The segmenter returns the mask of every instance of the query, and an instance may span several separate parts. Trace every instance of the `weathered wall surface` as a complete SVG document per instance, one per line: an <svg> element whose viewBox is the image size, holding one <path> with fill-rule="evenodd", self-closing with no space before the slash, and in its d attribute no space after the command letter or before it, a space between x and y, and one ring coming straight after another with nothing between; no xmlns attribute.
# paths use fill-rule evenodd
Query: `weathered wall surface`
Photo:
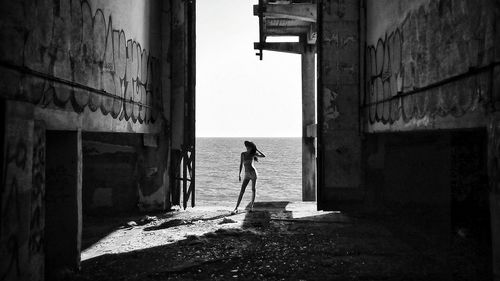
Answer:
<svg viewBox="0 0 500 281"><path fill-rule="evenodd" d="M145 137L140 134L102 133L83 133L83 209L85 214L98 214L102 212L124 212L134 210L162 210L171 206L167 196L170 190L169 182L166 178L168 161L168 140L166 136L153 135Z"/></svg>
<svg viewBox="0 0 500 281"><path fill-rule="evenodd" d="M186 58L186 50L182 43L186 40L186 33L184 27L186 23L186 14L185 7L182 3L182 0L173 0L172 3L173 16L172 23L172 43L175 47L172 48L173 55L172 60L175 67L172 71L172 104L171 108L172 112L172 116L176 116L178 121L172 125L172 148L175 149L180 150L184 139L184 110L186 86L185 80L186 72L186 67L183 62Z"/></svg>
<svg viewBox="0 0 500 281"><path fill-rule="evenodd" d="M45 191L46 143L46 135L45 126L42 121L34 121L33 155L31 201L30 235L29 243L31 266L29 271L31 272L31 280L41 280L45 273L45 268L44 264L45 260L44 244L45 240Z"/></svg>
<svg viewBox="0 0 500 281"><path fill-rule="evenodd" d="M487 0L477 1L468 0L440 1L421 0L417 1L368 0L366 9L367 21L365 59L366 90L361 99L368 131L378 131L420 129L477 127L486 125L484 115L492 98L491 80L495 55L495 46L498 42L498 36L495 32L496 19L494 1Z"/></svg>
<svg viewBox="0 0 500 281"><path fill-rule="evenodd" d="M115 212L136 210L138 201L138 175L137 148L142 145L142 136L139 134L118 134L86 133L82 135L83 141L82 145L83 159L83 210L85 214L104 212Z"/></svg>
<svg viewBox="0 0 500 281"><path fill-rule="evenodd" d="M168 165L169 165L167 157L171 154L167 151L169 140L164 136L160 135L155 140L156 144L152 146L142 146L139 152L139 165L138 163L139 172L138 205L139 209L144 211L151 210L162 210L170 208L171 204L169 196L171 188L169 184L168 169ZM157 145L162 142L165 144L163 145Z"/></svg>
<svg viewBox="0 0 500 281"><path fill-rule="evenodd" d="M498 148L500 67L500 2L493 0L388 0L344 1L322 0L319 9L319 73L318 110L319 175L318 202L320 209L343 208L338 203L359 199L368 202L408 205L423 205L436 207L446 227L451 223L449 214L462 219L473 215L457 212L467 203L478 211L476 218L485 218L486 198L489 192L493 251L493 264L496 281L500 276L499 208L498 175ZM485 165L486 157L489 163L490 189L485 188ZM484 154L485 142L485 129L488 125L490 154ZM458 202L467 197L470 203ZM447 129L459 130L454 134ZM439 229L445 234L449 229Z"/></svg>
<svg viewBox="0 0 500 281"><path fill-rule="evenodd" d="M159 119L158 114L162 109L161 74L160 58L161 54L161 31L160 27L161 1L83 1L79 0L63 1L50 1L2 1L0 38L4 43L0 48L0 67L1 75L6 78L1 81L2 92L1 96L5 98L27 101L43 107L53 107L78 113L82 113L81 118L85 119L92 112L98 111L107 122L127 123L126 126L115 125L113 129L125 131L143 131L152 130L148 127ZM102 130L98 125L94 125L91 130ZM50 128L51 117L46 120ZM98 117L94 114L90 119ZM88 124L83 120L82 125Z"/></svg>
<svg viewBox="0 0 500 281"><path fill-rule="evenodd" d="M359 29L360 25L359 0L349 1L323 1L321 16L321 25L319 45L320 59L318 59L321 88L318 97L320 103L318 117L319 124L320 162L319 169L320 175L318 191L318 201L320 205L332 207L332 201L342 201L357 200L361 181L361 142L359 128L359 92L360 38Z"/></svg>
<svg viewBox="0 0 500 281"><path fill-rule="evenodd" d="M0 198L0 280L43 280L45 255L44 248L45 209L43 200L45 196L45 129L43 123L33 121L33 106L29 104L1 101L2 122L0 126L3 136L0 142L3 148L1 153L5 160L2 164L2 170Z"/></svg>
<svg viewBox="0 0 500 281"><path fill-rule="evenodd" d="M84 195L91 194L90 206L110 205L121 208L162 209L169 207L169 174L171 134L171 39L172 12L170 1L150 0L68 0L14 1L0 0L0 102L3 106L0 127L2 151L0 202L0 280L43 280L45 267L45 232L54 230L54 221L50 221L51 227L46 227L45 210L49 202L45 201L46 178L52 180L52 184L61 187L60 179L51 168L45 174L45 154L46 136L57 130L77 132L74 143L82 143L81 132L93 132L101 135L100 139L87 141L72 154L83 167L68 167L67 175L83 175ZM78 268L82 196L75 192L76 200L69 211L66 205L51 207L52 217L64 222L73 229L60 240L69 241L72 252L66 259L71 261L71 267ZM105 147L121 147L120 139L102 140L102 134L131 133L135 142L120 158L108 152ZM49 159L57 155L52 142ZM63 266L64 261L54 260L54 267ZM174 47L184 49L186 42L179 42ZM54 198L64 193L56 190ZM176 62L183 65L187 62L182 59Z"/></svg>
<svg viewBox="0 0 500 281"><path fill-rule="evenodd" d="M489 127L488 134L490 151L487 156L469 159L465 165L477 165L470 170L459 173L470 175L483 169L485 158L489 158L490 167L489 171L490 189L485 191L482 184L472 182L462 185L471 192L481 193L482 199L489 191L491 222L494 278L500 279L499 217L498 212L499 206L497 185L498 171L496 166L498 135L498 108L500 81L500 2L492 0L439 0L435 1L423 0L410 1L380 0L366 0L366 39L364 73L364 90L359 104L363 111L362 122L364 131L369 133L426 130L449 129L484 128ZM387 158L390 154L371 153L368 148L367 163L367 192L373 192L375 198L381 194L394 194L394 198L404 198L394 178L406 173L399 172L398 159ZM442 145L438 155L450 150L451 158L474 154L475 147L485 147L485 143L480 143L480 135L470 138L465 145L453 140ZM435 149L422 144L407 153L411 159L425 159L424 154ZM394 164L392 172L380 175L379 162L380 155L385 155L385 162ZM462 196L463 191L454 184L455 179L452 172L450 196L454 198ZM428 165L413 167L414 174L419 173L432 176L434 171L426 171ZM367 147L381 146L380 142L372 143L377 136L368 136ZM432 196L428 194L420 199L432 204ZM442 142L449 134L444 131L439 136ZM369 190L374 186L383 186L385 190ZM433 162L448 159L444 154ZM450 186L442 181L436 188ZM477 205L483 208L488 204L483 201ZM412 152L424 149L418 156ZM451 211L458 205L453 202ZM410 177L414 183L419 180ZM452 171L458 167L451 165ZM457 217L467 217L466 213ZM415 195L410 198L420 198ZM478 158L483 162L477 163Z"/></svg>

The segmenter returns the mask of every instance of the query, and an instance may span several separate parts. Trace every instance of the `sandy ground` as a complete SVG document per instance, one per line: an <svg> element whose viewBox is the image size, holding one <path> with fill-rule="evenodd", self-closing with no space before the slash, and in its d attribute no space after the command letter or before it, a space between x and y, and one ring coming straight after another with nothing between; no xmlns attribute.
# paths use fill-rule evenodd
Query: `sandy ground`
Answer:
<svg viewBox="0 0 500 281"><path fill-rule="evenodd" d="M366 280L446 280L451 278L447 256L441 249L438 239L421 235L407 228L398 228L396 223L392 224L383 218L374 218L361 215L316 211L315 203L298 203L276 202L257 204L254 212L245 211L232 216L230 207L200 207L157 214L156 218L138 217L95 220L87 224L84 235L86 248L82 253L82 271L70 276L71 280Z"/></svg>

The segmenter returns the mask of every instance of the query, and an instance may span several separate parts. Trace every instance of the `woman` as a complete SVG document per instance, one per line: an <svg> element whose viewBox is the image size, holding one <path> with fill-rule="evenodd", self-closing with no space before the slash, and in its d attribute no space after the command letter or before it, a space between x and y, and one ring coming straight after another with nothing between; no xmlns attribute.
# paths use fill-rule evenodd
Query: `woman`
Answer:
<svg viewBox="0 0 500 281"><path fill-rule="evenodd" d="M251 211L253 211L253 207L255 199L256 189L257 172L253 164L254 160L258 162L258 157L266 157L263 153L259 151L254 143L249 141L245 141L244 144L246 148L246 151L241 153L241 157L239 171L239 180L241 183L241 171L244 164L245 171L240 193L236 206L233 213L237 213L240 204L246 188L250 180L252 181L252 190Z"/></svg>

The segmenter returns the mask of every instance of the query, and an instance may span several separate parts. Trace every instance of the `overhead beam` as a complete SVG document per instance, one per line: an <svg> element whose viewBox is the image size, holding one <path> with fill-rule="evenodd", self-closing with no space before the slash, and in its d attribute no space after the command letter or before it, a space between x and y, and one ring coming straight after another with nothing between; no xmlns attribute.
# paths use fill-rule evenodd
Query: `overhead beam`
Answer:
<svg viewBox="0 0 500 281"><path fill-rule="evenodd" d="M265 17L265 22L266 26L271 27L279 27L298 26L302 26L306 27L309 26L314 23L307 22L299 20L293 19L283 18Z"/></svg>
<svg viewBox="0 0 500 281"><path fill-rule="evenodd" d="M305 34L309 31L309 27L305 26L294 26L292 27L266 27L264 31L266 36L297 36Z"/></svg>
<svg viewBox="0 0 500 281"><path fill-rule="evenodd" d="M258 43L254 43L254 49L280 52L298 54L303 54L304 50L304 46L302 43L296 42L268 42L262 43L256 42Z"/></svg>
<svg viewBox="0 0 500 281"><path fill-rule="evenodd" d="M309 22L317 22L317 4L269 4L259 8L259 5L254 5L254 15L259 16L261 11L263 16L268 17L273 17L293 19Z"/></svg>
<svg viewBox="0 0 500 281"><path fill-rule="evenodd" d="M255 45L255 49L260 51L256 54L262 61L262 51L265 50L301 54L306 50L302 50L305 46L298 46L282 44L277 44L267 45L266 37L277 36L299 36L303 37L302 42L311 45L315 45L317 35L316 31L317 13L317 4L307 3L293 3L279 0L275 1L271 4L268 0L259 0L259 4L253 6L254 15L259 16L259 39L260 43Z"/></svg>

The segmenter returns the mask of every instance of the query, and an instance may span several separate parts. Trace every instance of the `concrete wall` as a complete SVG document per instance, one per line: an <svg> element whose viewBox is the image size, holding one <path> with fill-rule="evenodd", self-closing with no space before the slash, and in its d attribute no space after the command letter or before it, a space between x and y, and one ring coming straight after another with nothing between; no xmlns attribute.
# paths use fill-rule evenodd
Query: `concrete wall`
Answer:
<svg viewBox="0 0 500 281"><path fill-rule="evenodd" d="M3 97L31 102L42 106L80 113L81 125L85 130L108 131L143 131L152 130L151 125L157 120L161 105L160 57L161 53L160 27L161 1L72 1L2 1L2 45L0 49L1 75L8 79L2 79ZM50 129L53 122L52 117L44 118ZM102 116L91 115L98 110Z"/></svg>
<svg viewBox="0 0 500 281"><path fill-rule="evenodd" d="M409 180L403 184L414 190L412 182L430 185L411 175L420 174L439 180L431 185L441 190L449 186L440 174L436 175L431 163L444 163L434 169L448 167L442 160L430 161L428 153L434 151L434 155L441 155L438 159L448 159L445 154L449 152L452 158L470 153L484 137L487 126L490 152L483 158L488 158L490 189L485 190L483 183L471 182L461 186L476 192L481 191L482 202L476 202L480 209L489 206L484 197L489 193L490 201L491 228L493 240L493 269L496 280L500 280L500 264L499 227L497 178L499 170L492 164L497 162L498 124L497 117L500 83L500 3L493 0L440 0L436 1L422 0L412 1L380 0L366 0L366 38L364 72L365 78L360 102L363 131L369 133L434 130L434 134L441 144L431 142L431 146L422 142L415 147L410 143L400 142L401 149L406 152L409 163L422 161L426 165L417 165L408 170L412 173L401 171L401 159L392 157L387 143L381 144L379 135L369 135L366 140L366 191L374 200L390 199L391 195L396 199L406 197L396 179L404 175ZM437 129L456 129L465 134L467 128L481 128L483 135L469 136L469 141L461 145L448 134ZM415 194L408 189L409 198L416 199L428 204L443 203L446 198L435 201L433 195L426 192ZM460 190L452 173L450 177L452 198L460 197ZM471 166L481 159L483 167L486 160L476 157L460 163ZM388 174L378 168L381 162L393 167ZM468 209L453 201L451 210ZM374 148L384 148L384 152L372 153ZM463 175L474 174L474 170L457 173ZM457 147L462 147L465 153L457 153ZM451 170L456 172L457 165L452 165ZM468 217L467 212L457 217ZM396 151L395 156L402 155Z"/></svg>
<svg viewBox="0 0 500 281"><path fill-rule="evenodd" d="M402 0L366 0L338 1L322 0L319 7L318 112L318 171L319 175L318 204L320 209L337 209L345 207L343 203L364 202L368 206L383 204L407 206L418 205L437 210L446 226L454 216L467 218L468 214L453 215L454 210L464 209L454 200L465 193L474 193L482 198L472 204L483 211L488 205L486 198L489 192L495 280L500 278L499 216L498 167L498 121L500 76L500 3L493 0ZM457 159L463 156L474 155L473 149L486 147L484 140L487 125L490 153L463 161ZM463 184L468 180L460 177L478 173L484 174L481 181ZM488 157L490 189L485 188L484 165ZM481 135L467 134L467 129L480 129ZM458 130L456 134L442 129ZM463 135L467 141L461 142ZM389 135L379 133L397 133Z"/></svg>
<svg viewBox="0 0 500 281"><path fill-rule="evenodd" d="M172 140L171 125L183 122L184 111L172 116L174 100L183 98L185 91L180 91L177 97L171 98L173 74L186 68L187 56L173 62L172 57L176 52L187 52L186 40L172 43L174 25L179 34L186 32L188 20L173 20L173 16L182 17L184 2L152 0L74 0L8 1L0 1L0 103L2 107L0 124L2 188L0 192L0 280L43 280L45 263L45 234L50 227L46 229L45 210L53 212L49 217L74 226L81 226L81 210L104 208L111 210L158 210L170 207L170 151ZM47 159L54 159L54 155L75 156L82 167L70 167L66 175L82 174L80 184L85 201L80 197L70 211L67 205L47 205L44 199L46 179L52 179L51 186L61 186L61 178L54 175L54 168L46 170L45 155L46 135L54 131L76 132L77 151L69 151L61 144L61 150L47 148ZM51 270L57 267L78 269L80 235L77 231L58 238L72 243L65 248L77 249L64 258L72 264L54 262ZM187 76L176 76L178 85L186 85ZM64 192L51 189L56 198Z"/></svg>
<svg viewBox="0 0 500 281"><path fill-rule="evenodd" d="M34 129L35 123L33 119L33 105L1 101L2 124L0 126L3 134L1 139L2 149L2 166L0 198L0 277L4 280L43 280L44 268L44 235L42 231L44 224L43 207L39 198L44 196L44 181L45 161L43 153L44 149L44 138L40 128Z"/></svg>
<svg viewBox="0 0 500 281"><path fill-rule="evenodd" d="M366 89L362 96L361 104L364 108L365 121L368 131L394 131L420 129L486 127L484 115L493 97L491 86L493 64L495 60L495 46L498 42L498 33L495 29L498 19L495 13L495 1L487 0L477 1L473 0L435 1L421 0L417 1L375 0L368 0L366 10L366 61L365 65Z"/></svg>

